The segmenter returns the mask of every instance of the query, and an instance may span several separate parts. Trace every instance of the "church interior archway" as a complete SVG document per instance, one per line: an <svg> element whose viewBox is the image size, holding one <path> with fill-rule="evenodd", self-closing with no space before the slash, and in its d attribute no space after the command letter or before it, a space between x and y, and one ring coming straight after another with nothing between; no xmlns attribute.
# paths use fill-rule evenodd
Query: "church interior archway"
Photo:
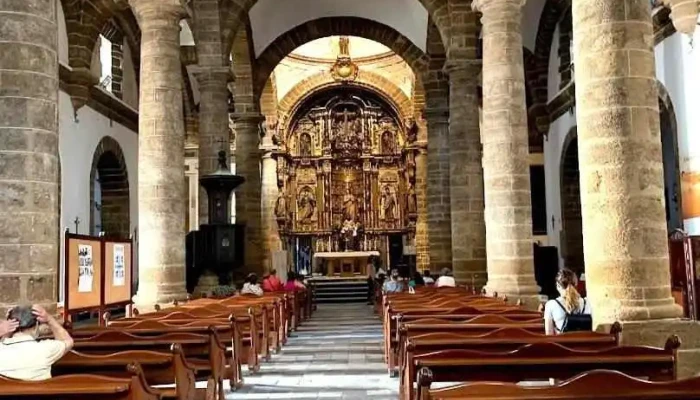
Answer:
<svg viewBox="0 0 700 400"><path fill-rule="evenodd" d="M578 148L578 140L575 127L573 128L568 137L563 147L561 167L561 205L563 237L561 243L561 255L564 261L564 266L580 274L584 271L584 263L583 240L580 189L580 178Z"/></svg>
<svg viewBox="0 0 700 400"><path fill-rule="evenodd" d="M110 137L104 137L97 147L93 157L90 179L90 193L91 197L90 206L90 226L91 234L96 235L102 232L108 237L125 238L130 237L130 201L128 177L126 164L122 150L118 143Z"/></svg>
<svg viewBox="0 0 700 400"><path fill-rule="evenodd" d="M681 196L681 185L677 131L676 118L673 106L666 90L659 83L659 88L660 96L659 101L662 154L664 174L664 193L666 208L667 229L669 233L683 228L683 224Z"/></svg>

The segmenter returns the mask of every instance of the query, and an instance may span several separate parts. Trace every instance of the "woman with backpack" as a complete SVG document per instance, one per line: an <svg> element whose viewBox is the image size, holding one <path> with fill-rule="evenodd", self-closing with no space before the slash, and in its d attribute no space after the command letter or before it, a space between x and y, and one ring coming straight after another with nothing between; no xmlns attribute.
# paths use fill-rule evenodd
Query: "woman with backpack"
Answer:
<svg viewBox="0 0 700 400"><path fill-rule="evenodd" d="M544 315L545 321L545 331L547 335L554 335L566 332L592 330L591 308L589 303L586 299L582 298L576 288L578 283L577 275L570 270L564 268L559 271L556 278L556 286L560 295L557 299L549 300L545 305Z"/></svg>

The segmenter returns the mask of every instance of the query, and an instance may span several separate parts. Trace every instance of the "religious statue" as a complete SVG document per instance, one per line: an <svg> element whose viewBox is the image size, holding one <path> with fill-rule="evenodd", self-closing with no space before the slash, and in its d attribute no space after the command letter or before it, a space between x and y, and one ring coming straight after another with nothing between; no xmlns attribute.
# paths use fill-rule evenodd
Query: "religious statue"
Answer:
<svg viewBox="0 0 700 400"><path fill-rule="evenodd" d="M287 201L286 197L284 193L280 192L276 202L275 209L275 214L278 219L285 219L287 216Z"/></svg>
<svg viewBox="0 0 700 400"><path fill-rule="evenodd" d="M309 134L307 133L303 133L300 135L299 142L299 155L303 157L311 157L312 155L312 149L311 138Z"/></svg>
<svg viewBox="0 0 700 400"><path fill-rule="evenodd" d="M397 212L397 201L396 196L389 185L386 185L381 196L381 208L383 219L387 221L393 221L398 219Z"/></svg>
<svg viewBox="0 0 700 400"><path fill-rule="evenodd" d="M406 138L407 138L408 143L412 144L416 142L417 140L418 132L419 128L417 122L413 119L409 119L406 124L407 130Z"/></svg>
<svg viewBox="0 0 700 400"><path fill-rule="evenodd" d="M417 200L415 190L413 186L410 186L409 189L407 196L407 211L409 215L413 215L417 214L418 210L417 209Z"/></svg>
<svg viewBox="0 0 700 400"><path fill-rule="evenodd" d="M362 126L356 112L347 109L335 114L336 118L334 118L332 131L334 148L342 151L359 150L361 146L362 136Z"/></svg>
<svg viewBox="0 0 700 400"><path fill-rule="evenodd" d="M395 154L396 150L395 142L393 134L389 131L385 131L382 135L382 153L385 154Z"/></svg>
<svg viewBox="0 0 700 400"><path fill-rule="evenodd" d="M348 185L346 188L346 193L343 198L343 222L357 222L357 200L355 196L351 192Z"/></svg>
<svg viewBox="0 0 700 400"><path fill-rule="evenodd" d="M314 214L316 207L316 200L313 194L311 189L308 187L306 187L301 190L298 201L299 215L299 220L302 222L310 222Z"/></svg>

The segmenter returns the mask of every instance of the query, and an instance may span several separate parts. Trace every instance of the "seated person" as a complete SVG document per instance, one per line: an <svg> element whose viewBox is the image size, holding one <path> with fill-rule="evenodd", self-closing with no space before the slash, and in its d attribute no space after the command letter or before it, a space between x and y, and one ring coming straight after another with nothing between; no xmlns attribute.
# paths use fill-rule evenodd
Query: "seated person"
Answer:
<svg viewBox="0 0 700 400"><path fill-rule="evenodd" d="M425 285L432 285L436 282L435 281L432 276L430 270L424 270L423 273L423 280Z"/></svg>
<svg viewBox="0 0 700 400"><path fill-rule="evenodd" d="M384 293L394 293L403 292L404 288L403 282L399 280L399 275L398 270L392 268L390 279L384 282L382 289Z"/></svg>
<svg viewBox="0 0 700 400"><path fill-rule="evenodd" d="M581 329L567 329L567 320L570 315L591 315L591 307L589 302L582 298L576 288L578 281L574 272L568 269L561 269L557 275L556 280L556 286L560 296L555 299L548 301L545 305L544 315L545 321L545 333L548 335L553 335L568 331Z"/></svg>
<svg viewBox="0 0 700 400"><path fill-rule="evenodd" d="M47 313L41 306L34 306L19 306L12 309L8 314L8 320L16 322L16 330L12 332L0 342L0 375L10 378L31 381L51 379L51 366L73 348L73 339L55 318ZM40 324L47 324L55 339L45 340L38 340Z"/></svg>
<svg viewBox="0 0 700 400"><path fill-rule="evenodd" d="M258 283L258 279L256 274L252 273L247 276L247 277L243 287L241 291L241 295L248 295L263 296L263 290Z"/></svg>
<svg viewBox="0 0 700 400"><path fill-rule="evenodd" d="M265 276L263 280L262 285L263 291L268 292L272 292L283 291L284 287L281 281L277 276L277 272L274 268L270 273L270 274Z"/></svg>
<svg viewBox="0 0 700 400"><path fill-rule="evenodd" d="M297 274L294 272L290 271L289 273L288 271L288 279L284 286L284 291L291 292L295 292L298 288L298 286L296 282L297 278Z"/></svg>
<svg viewBox="0 0 700 400"><path fill-rule="evenodd" d="M440 276L437 280L435 284L436 287L455 287L456 285L455 279L454 279L452 275L452 271L448 268L444 268L441 270L441 274Z"/></svg>

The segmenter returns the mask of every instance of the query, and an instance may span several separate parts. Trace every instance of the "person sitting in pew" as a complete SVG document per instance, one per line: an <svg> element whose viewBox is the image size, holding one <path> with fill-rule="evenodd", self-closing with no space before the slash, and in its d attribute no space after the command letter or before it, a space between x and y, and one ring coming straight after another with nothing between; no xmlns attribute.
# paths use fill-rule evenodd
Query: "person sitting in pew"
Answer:
<svg viewBox="0 0 700 400"><path fill-rule="evenodd" d="M305 288L305 286L303 283L299 282L300 276L296 273L292 271L291 271L289 272L288 273L288 279L285 285L284 286L284 290L289 292L293 292Z"/></svg>
<svg viewBox="0 0 700 400"><path fill-rule="evenodd" d="M592 330L592 325L590 317L591 313L591 308L590 303L580 295L576 288L578 282L575 272L565 268L559 271L556 278L556 286L560 295L557 299L549 300L545 305L544 315L545 321L545 331L547 335L553 335L571 331L584 330Z"/></svg>
<svg viewBox="0 0 700 400"><path fill-rule="evenodd" d="M241 295L246 295L263 296L263 290L258 283L258 278L256 274L252 273L247 276L247 277L243 287L241 291Z"/></svg>
<svg viewBox="0 0 700 400"><path fill-rule="evenodd" d="M272 292L283 291L284 287L281 281L277 275L277 271L274 269L270 271L270 274L264 277L262 287L264 292Z"/></svg>
<svg viewBox="0 0 700 400"><path fill-rule="evenodd" d="M441 275L437 280L435 284L436 287L455 287L456 285L455 279L452 275L452 271L448 268L443 268L441 271Z"/></svg>
<svg viewBox="0 0 700 400"><path fill-rule="evenodd" d="M0 342L0 375L10 378L31 381L51 379L51 366L73 348L73 339L57 320L39 305L34 306L17 306L8 313L8 320L17 322L17 330ZM55 338L50 340L38 340L40 324L47 324Z"/></svg>
<svg viewBox="0 0 700 400"><path fill-rule="evenodd" d="M397 269L392 269L390 279L384 282L382 289L384 293L396 293L401 292L405 289L403 283L399 278L399 273Z"/></svg>
<svg viewBox="0 0 700 400"><path fill-rule="evenodd" d="M423 273L423 280L425 285L428 286L432 285L436 282L435 281L432 276L430 270L424 270Z"/></svg>

